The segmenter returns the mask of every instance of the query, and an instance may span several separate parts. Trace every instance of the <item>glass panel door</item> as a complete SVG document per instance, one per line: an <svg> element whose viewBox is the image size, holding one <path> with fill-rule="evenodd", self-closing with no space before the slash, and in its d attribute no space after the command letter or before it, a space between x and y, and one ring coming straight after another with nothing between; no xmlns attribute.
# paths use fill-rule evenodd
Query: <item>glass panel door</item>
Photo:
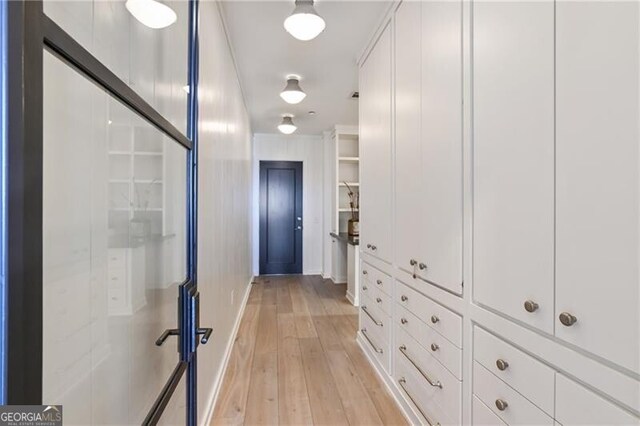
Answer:
<svg viewBox="0 0 640 426"><path fill-rule="evenodd" d="M179 329L178 295L180 285L187 281L187 150L122 104L54 54L44 51L43 187L43 403L64 405L64 424L141 424L180 360L178 338L170 336L162 346L156 346L156 339L167 329ZM176 391L184 401L185 389L182 383ZM183 412L175 418L182 424L185 417Z"/></svg>

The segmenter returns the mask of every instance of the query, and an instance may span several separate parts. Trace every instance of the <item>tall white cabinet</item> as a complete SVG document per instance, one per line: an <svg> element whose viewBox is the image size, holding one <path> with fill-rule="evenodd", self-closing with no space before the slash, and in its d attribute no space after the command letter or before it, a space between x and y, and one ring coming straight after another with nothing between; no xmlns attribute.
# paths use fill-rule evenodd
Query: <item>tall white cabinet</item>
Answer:
<svg viewBox="0 0 640 426"><path fill-rule="evenodd" d="M533 2L453 1L401 1L394 4L360 60L362 230L360 331L357 339L371 362L387 382L412 424L453 424L640 425L640 2L584 2L542 0Z"/></svg>
<svg viewBox="0 0 640 426"><path fill-rule="evenodd" d="M387 26L379 37L375 47L363 65L360 75L360 91L365 93L360 99L360 138L359 143L360 155L361 195L360 222L361 230L360 247L362 251L382 260L390 263L392 254L391 222L392 206L390 202L391 196L392 127L391 109L392 105L392 91L391 78L392 74L391 51L391 27Z"/></svg>

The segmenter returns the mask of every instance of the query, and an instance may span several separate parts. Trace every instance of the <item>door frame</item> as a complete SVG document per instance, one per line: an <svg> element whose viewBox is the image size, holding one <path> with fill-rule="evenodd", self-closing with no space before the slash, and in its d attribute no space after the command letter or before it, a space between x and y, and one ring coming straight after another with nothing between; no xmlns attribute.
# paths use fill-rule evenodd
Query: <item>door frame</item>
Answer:
<svg viewBox="0 0 640 426"><path fill-rule="evenodd" d="M304 161L286 161L260 160L258 165L259 177L258 181L259 189L259 274L265 274L264 257L266 253L267 229L267 220L265 209L267 201L266 198L266 182L263 182L263 170L265 173L268 167L289 167L294 164L300 173L300 188L295 188L296 196L296 205L294 209L300 212L299 216L303 218L299 235L296 236L296 244L299 248L299 252L295 251L296 261L300 266L300 273L303 273L304 263L303 264L304 242L304 210L303 206L304 188ZM275 274L266 274L269 275L277 275Z"/></svg>
<svg viewBox="0 0 640 426"><path fill-rule="evenodd" d="M156 424L183 376L187 372L187 403L186 424L195 425L197 420L196 389L197 359L196 352L198 335L205 332L198 325L197 260L197 180L198 56L198 0L189 0L188 57L189 92L187 110L187 134L183 134L160 113L44 13L42 0L16 1L0 0L2 56L2 103L2 125L0 160L0 221L2 240L0 244L0 329L0 404L42 405L43 347L43 52L50 52L132 110L187 150L187 224L187 278L180 286L177 294L178 314L179 355L175 369L148 413L145 424Z"/></svg>

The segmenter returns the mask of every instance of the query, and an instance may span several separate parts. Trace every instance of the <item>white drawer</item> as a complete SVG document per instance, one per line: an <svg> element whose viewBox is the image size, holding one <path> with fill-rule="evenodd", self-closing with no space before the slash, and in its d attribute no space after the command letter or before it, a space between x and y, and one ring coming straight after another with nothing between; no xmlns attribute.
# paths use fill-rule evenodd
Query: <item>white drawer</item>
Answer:
<svg viewBox="0 0 640 426"><path fill-rule="evenodd" d="M109 289L108 294L109 301L109 305L118 306L120 306L120 304L125 304L126 302L126 295L125 290L119 289Z"/></svg>
<svg viewBox="0 0 640 426"><path fill-rule="evenodd" d="M403 357L399 356L396 350L394 365L394 380L396 385L409 405L413 406L416 413L422 416L426 420L419 422L424 425L430 424L434 425L461 425L461 420L460 409L453 411L442 406L439 402L442 399L438 392L442 393L442 390L431 386L423 379L412 364ZM461 394L456 397L459 404L461 400Z"/></svg>
<svg viewBox="0 0 640 426"><path fill-rule="evenodd" d="M442 336L409 311L398 305L395 322L397 326L408 333L420 344L425 348L436 358L458 379L462 380L462 350L457 347Z"/></svg>
<svg viewBox="0 0 640 426"><path fill-rule="evenodd" d="M392 326L390 317L379 308L376 303L368 296L364 295L361 299L360 304L360 316L368 318L375 326L375 328L379 333L390 334L390 330Z"/></svg>
<svg viewBox="0 0 640 426"><path fill-rule="evenodd" d="M370 348L373 353L388 374L390 370L390 362L389 335L376 327L369 317L361 312L360 323L360 332L366 345Z"/></svg>
<svg viewBox="0 0 640 426"><path fill-rule="evenodd" d="M506 425L498 416L494 414L492 410L483 403L478 397L474 395L473 397L472 414L472 425L477 426L501 426Z"/></svg>
<svg viewBox="0 0 640 426"><path fill-rule="evenodd" d="M376 287L380 289L386 294L391 295L392 284L392 280L390 276L367 263L366 262L362 262L361 274L363 275L364 281L376 286Z"/></svg>
<svg viewBox="0 0 640 426"><path fill-rule="evenodd" d="M387 315L391 315L391 298L378 287L378 286L367 281L361 284L362 293L368 296L371 301L372 306L374 304Z"/></svg>
<svg viewBox="0 0 640 426"><path fill-rule="evenodd" d="M127 277L126 272L126 268L110 268L108 274L108 289L124 289L126 286Z"/></svg>
<svg viewBox="0 0 640 426"><path fill-rule="evenodd" d="M127 249L109 249L108 254L108 265L109 269L116 268L126 268L126 257Z"/></svg>
<svg viewBox="0 0 640 426"><path fill-rule="evenodd" d="M563 426L578 425L640 425L640 419L589 390L561 374L556 374L556 406L555 417Z"/></svg>
<svg viewBox="0 0 640 426"><path fill-rule="evenodd" d="M473 363L473 393L486 405L507 424L512 425L547 425L552 426L554 423L553 419L532 403L513 389L476 361ZM507 403L506 408L500 410L497 405L501 402Z"/></svg>
<svg viewBox="0 0 640 426"><path fill-rule="evenodd" d="M430 396L436 404L445 409L451 419L460 422L461 392L461 382L455 377L435 358L405 332L397 326L396 331L396 340L394 346L394 355L396 359L400 359L409 363L413 368L414 377L427 389Z"/></svg>
<svg viewBox="0 0 640 426"><path fill-rule="evenodd" d="M484 330L478 327L474 327L474 359L550 415L554 414L554 387L555 371L523 352Z"/></svg>
<svg viewBox="0 0 640 426"><path fill-rule="evenodd" d="M462 349L462 320L460 316L401 282L397 280L397 284L395 295L395 299L397 303L410 311L415 315L458 347Z"/></svg>

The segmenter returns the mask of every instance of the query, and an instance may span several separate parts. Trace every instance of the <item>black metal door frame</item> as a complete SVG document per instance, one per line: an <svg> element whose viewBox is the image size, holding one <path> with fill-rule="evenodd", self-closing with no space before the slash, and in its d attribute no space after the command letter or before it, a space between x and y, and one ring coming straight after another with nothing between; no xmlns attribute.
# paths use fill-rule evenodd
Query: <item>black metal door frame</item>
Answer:
<svg viewBox="0 0 640 426"><path fill-rule="evenodd" d="M167 332L160 337L179 336L177 365L145 419L144 424L157 423L183 375L187 374L187 410L185 423L191 426L197 424L197 360L196 351L198 343L206 343L212 330L199 328L197 278L197 225L198 43L198 0L189 0L189 82L187 135L183 134L155 109L53 21L44 14L42 0L11 1L0 0L0 14L2 33L2 121L3 127L0 179L2 197L0 218L3 240L0 244L0 356L0 404L42 404L43 344L43 56L45 50L56 55L165 134L188 150L187 163L187 280L180 285L178 295L178 328Z"/></svg>

